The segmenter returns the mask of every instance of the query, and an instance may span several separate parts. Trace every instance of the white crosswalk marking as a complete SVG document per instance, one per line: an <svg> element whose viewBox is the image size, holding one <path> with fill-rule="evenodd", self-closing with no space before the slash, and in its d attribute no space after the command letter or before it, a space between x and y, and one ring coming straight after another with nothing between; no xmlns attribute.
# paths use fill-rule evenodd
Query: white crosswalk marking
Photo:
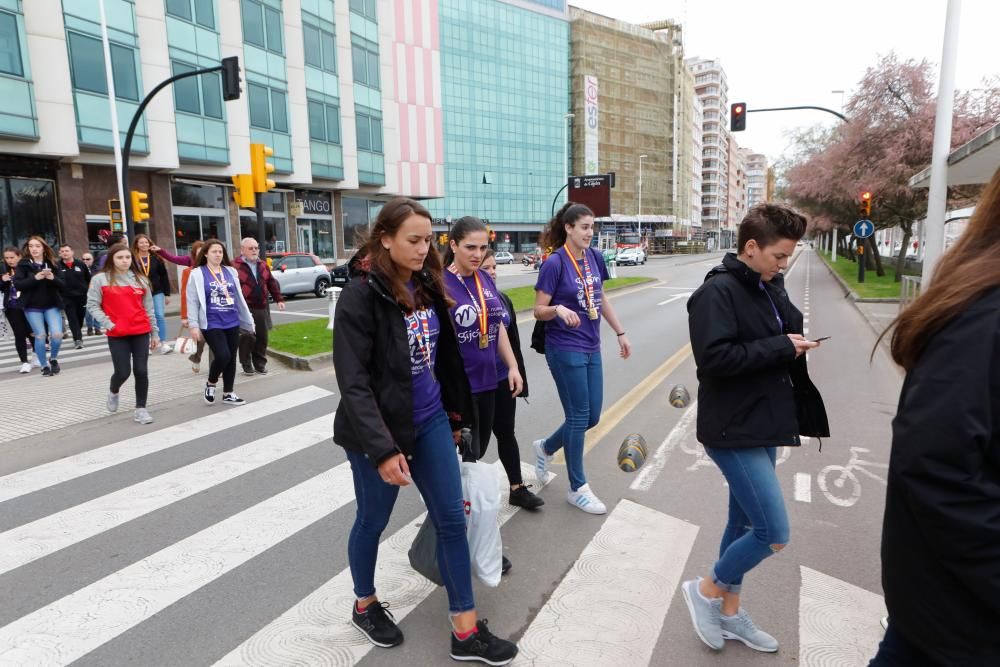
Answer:
<svg viewBox="0 0 1000 667"><path fill-rule="evenodd" d="M879 622L886 613L882 597L841 580L802 566L799 611L799 664L803 667L823 667L827 665L863 666L874 656L884 633Z"/></svg>
<svg viewBox="0 0 1000 667"><path fill-rule="evenodd" d="M671 453L683 440L689 433L691 427L697 416L697 400L695 400L682 416L678 422L654 453L652 459L646 463L630 486L631 490L641 490L645 491L650 489L664 468Z"/></svg>
<svg viewBox="0 0 1000 667"><path fill-rule="evenodd" d="M698 531L697 526L623 499L619 503L531 624L519 643L520 653L514 665L579 665L616 667L648 664Z"/></svg>
<svg viewBox="0 0 1000 667"><path fill-rule="evenodd" d="M326 415L306 423L219 454L10 530L0 534L0 575L66 547L222 483L330 438L332 415Z"/></svg>
<svg viewBox="0 0 1000 667"><path fill-rule="evenodd" d="M253 410L228 410L159 430L152 434L145 434L0 478L0 503L5 501L61 483L202 437L275 414L322 398L333 396L331 392L315 386L310 386L274 396L254 404Z"/></svg>

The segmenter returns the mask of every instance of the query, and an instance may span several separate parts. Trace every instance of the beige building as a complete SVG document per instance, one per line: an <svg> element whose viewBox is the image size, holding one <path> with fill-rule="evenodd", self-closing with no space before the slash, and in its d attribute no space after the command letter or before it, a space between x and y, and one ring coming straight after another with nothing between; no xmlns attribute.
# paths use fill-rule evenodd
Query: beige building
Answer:
<svg viewBox="0 0 1000 667"><path fill-rule="evenodd" d="M748 209L748 192L746 163L751 151L738 145L735 139L731 137L729 148L729 166L727 201L727 227L735 232L736 228L745 216Z"/></svg>
<svg viewBox="0 0 1000 667"><path fill-rule="evenodd" d="M747 209L751 208L757 204L769 201L768 190L768 171L769 167L767 157L760 153L751 153L747 156L746 165L747 189Z"/></svg>
<svg viewBox="0 0 1000 667"><path fill-rule="evenodd" d="M703 105L702 202L702 228L706 237L715 239L716 247L729 248L734 240L734 224L729 216L729 178L728 85L725 72L719 60L692 58L685 61L695 78L695 90Z"/></svg>

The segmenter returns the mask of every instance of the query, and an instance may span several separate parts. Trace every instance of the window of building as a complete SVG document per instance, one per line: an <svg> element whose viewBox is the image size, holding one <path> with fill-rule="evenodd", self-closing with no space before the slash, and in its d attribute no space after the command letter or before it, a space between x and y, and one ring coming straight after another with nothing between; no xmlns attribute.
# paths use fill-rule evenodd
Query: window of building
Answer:
<svg viewBox="0 0 1000 667"><path fill-rule="evenodd" d="M337 144L341 144L339 106L327 104L312 100L308 100L308 112L310 135L311 139L323 142Z"/></svg>
<svg viewBox="0 0 1000 667"><path fill-rule="evenodd" d="M375 89L380 89L379 58L376 46L369 47L367 42L361 44L361 39L352 44L352 61L354 81Z"/></svg>
<svg viewBox="0 0 1000 667"><path fill-rule="evenodd" d="M20 49L16 16L6 12L0 12L0 72L23 77L23 67Z"/></svg>
<svg viewBox="0 0 1000 667"><path fill-rule="evenodd" d="M105 75L103 48L100 40L79 33L68 32L71 70L74 88L80 90L107 95L107 85ZM138 84L134 50L112 42L110 46L112 67L116 96L120 98L135 101L139 100Z"/></svg>
<svg viewBox="0 0 1000 667"><path fill-rule="evenodd" d="M258 0L241 0L242 20L244 40L248 43L261 47L278 54L283 54L283 29L280 11L270 7L266 7Z"/></svg>
<svg viewBox="0 0 1000 667"><path fill-rule="evenodd" d="M221 90L221 82L216 72L178 80L173 85L175 100L175 106L177 110L219 119L223 118ZM174 61L172 67L174 75L195 70L194 66Z"/></svg>
<svg viewBox="0 0 1000 667"><path fill-rule="evenodd" d="M377 0L350 0L350 10L373 20L377 20L376 10Z"/></svg>
<svg viewBox="0 0 1000 667"><path fill-rule="evenodd" d="M213 0L166 0L166 13L172 16L196 23L210 29L214 30L215 26Z"/></svg>
<svg viewBox="0 0 1000 667"><path fill-rule="evenodd" d="M381 119L370 114L370 112L356 111L356 121L358 148L377 153L382 153L383 149L382 134L382 126Z"/></svg>
<svg viewBox="0 0 1000 667"><path fill-rule="evenodd" d="M285 92L274 89L259 84L249 83L248 88L248 94L251 126L284 133L288 133L287 102Z"/></svg>
<svg viewBox="0 0 1000 667"><path fill-rule="evenodd" d="M303 26L304 39L305 61L308 65L336 74L336 46L334 33L328 32L306 22Z"/></svg>

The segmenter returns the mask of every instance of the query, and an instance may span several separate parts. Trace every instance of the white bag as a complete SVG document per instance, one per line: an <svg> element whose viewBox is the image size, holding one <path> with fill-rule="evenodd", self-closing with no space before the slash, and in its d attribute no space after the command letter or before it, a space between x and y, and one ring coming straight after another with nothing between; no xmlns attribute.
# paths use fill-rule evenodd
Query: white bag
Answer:
<svg viewBox="0 0 1000 667"><path fill-rule="evenodd" d="M501 505L499 483L496 466L483 463L462 462L460 465L465 507L468 540L472 573L485 584L491 587L496 587L500 584L502 565L502 545L499 521L499 513Z"/></svg>
<svg viewBox="0 0 1000 667"><path fill-rule="evenodd" d="M197 348L197 344L192 338L182 335L177 338L172 349L180 355L184 355L188 356L195 353Z"/></svg>

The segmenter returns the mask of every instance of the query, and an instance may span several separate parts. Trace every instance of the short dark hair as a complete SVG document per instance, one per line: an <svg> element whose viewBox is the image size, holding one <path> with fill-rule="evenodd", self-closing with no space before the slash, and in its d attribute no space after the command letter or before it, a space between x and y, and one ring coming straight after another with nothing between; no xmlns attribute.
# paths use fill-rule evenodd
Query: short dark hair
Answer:
<svg viewBox="0 0 1000 667"><path fill-rule="evenodd" d="M765 247L774 243L780 239L788 239L797 241L803 237L807 226L807 222L805 217L789 208L778 205L765 203L757 205L751 208L738 227L737 247L739 254L743 252L747 243L751 240L755 240L758 246Z"/></svg>
<svg viewBox="0 0 1000 667"><path fill-rule="evenodd" d="M60 250L64 248L68 248L72 250L73 249L71 245L68 243L64 243L59 246L59 248Z"/></svg>

